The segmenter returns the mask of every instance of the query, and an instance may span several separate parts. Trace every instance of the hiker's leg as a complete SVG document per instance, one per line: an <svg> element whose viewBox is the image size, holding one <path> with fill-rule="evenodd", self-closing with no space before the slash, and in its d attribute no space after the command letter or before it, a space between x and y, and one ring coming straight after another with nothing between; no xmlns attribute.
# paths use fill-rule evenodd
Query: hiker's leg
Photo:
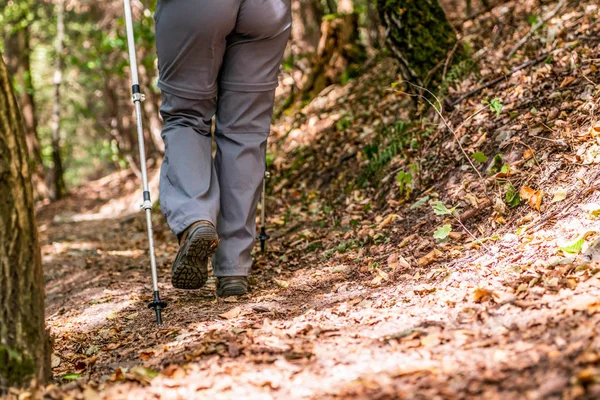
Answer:
<svg viewBox="0 0 600 400"><path fill-rule="evenodd" d="M204 220L216 225L219 208L219 186L212 158L211 119L216 109L216 98L200 100L192 100L178 97L164 91L161 112L165 123L162 135L165 145L165 154L161 169L160 186L161 209L174 233L179 235L194 222Z"/></svg>
<svg viewBox="0 0 600 400"><path fill-rule="evenodd" d="M221 208L217 226L221 241L213 260L213 268L216 277L237 276L247 276L252 264L251 253L256 234L256 211L265 170L266 142L269 135L278 70L289 35L291 23L289 0L243 0L235 30L228 39L228 44L220 77L215 137L218 148L215 162L221 190Z"/></svg>
<svg viewBox="0 0 600 400"><path fill-rule="evenodd" d="M219 206L219 187L211 155L212 140L211 135L211 119L216 110L217 81L226 48L227 37L235 26L240 0L213 0L201 1L170 0L158 2L156 16L156 38L159 72L159 86L163 93L161 111L165 124L162 136L165 143L165 155L161 173L161 186L160 191L161 207L173 232L178 235L196 221L207 220L216 225Z"/></svg>

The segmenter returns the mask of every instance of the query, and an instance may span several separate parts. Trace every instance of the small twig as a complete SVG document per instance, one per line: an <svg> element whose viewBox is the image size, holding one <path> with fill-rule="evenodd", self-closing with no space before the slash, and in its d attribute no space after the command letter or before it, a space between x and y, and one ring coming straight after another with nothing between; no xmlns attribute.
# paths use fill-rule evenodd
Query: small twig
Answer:
<svg viewBox="0 0 600 400"><path fill-rule="evenodd" d="M540 21L533 26L530 30L512 49L509 53L506 58L507 60L511 58L530 38L537 30L555 16L563 8L566 3L566 0L560 0L554 9Z"/></svg>
<svg viewBox="0 0 600 400"><path fill-rule="evenodd" d="M441 112L442 108L442 105L439 99L434 93L427 89L414 84L410 82L406 81L406 83L430 94L435 100L439 104L439 111L432 102L426 97L420 94L413 95L409 93L401 92L410 96L415 96L420 97L424 100L433 108L444 124L447 129L452 133L461 151L468 162L472 168L476 173L483 184L483 186L486 198L490 199L489 198L485 181L479 170L477 168L473 163L463 147L458 136L456 132L450 125Z"/></svg>
<svg viewBox="0 0 600 400"><path fill-rule="evenodd" d="M489 106L486 106L482 107L474 113L468 117L462 122L458 126L456 129L456 131L458 131L469 121L479 114L489 108L487 107Z"/></svg>
<svg viewBox="0 0 600 400"><path fill-rule="evenodd" d="M467 160L473 169L477 174L482 181L484 179L479 171L472 162L470 158L464 149L456 132L450 125L441 113L442 107L441 103L437 96L427 89L420 87L410 82L406 82L409 84L425 91L432 95L436 101L439 105L440 109L438 110L435 106L427 97L420 95L415 95L421 97L433 108L440 118L448 130L453 134L456 141L460 149Z"/></svg>
<svg viewBox="0 0 600 400"><path fill-rule="evenodd" d="M489 248L484 244L485 243L473 235L466 227L456 215L453 215L454 219L459 223L463 230L464 230L473 238L475 242L481 244L481 245L485 250L488 254L492 255Z"/></svg>
<svg viewBox="0 0 600 400"><path fill-rule="evenodd" d="M453 107L459 104L466 99L476 94L477 94L485 89L495 85L516 73L517 72L533 65L540 63L548 57L549 53L545 53L540 56L534 59L520 65L514 68L506 74L491 81L479 87L468 92L452 103Z"/></svg>
<svg viewBox="0 0 600 400"><path fill-rule="evenodd" d="M461 42L460 40L457 40L451 51L446 59L444 66L442 78L443 81L445 81L449 65L456 51L458 46Z"/></svg>

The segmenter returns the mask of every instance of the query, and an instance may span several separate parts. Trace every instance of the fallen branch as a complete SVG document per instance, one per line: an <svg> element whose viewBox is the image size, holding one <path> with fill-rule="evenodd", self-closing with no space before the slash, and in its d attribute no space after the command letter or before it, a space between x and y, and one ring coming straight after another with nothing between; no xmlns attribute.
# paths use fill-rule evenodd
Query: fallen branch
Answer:
<svg viewBox="0 0 600 400"><path fill-rule="evenodd" d="M482 91L487 88L494 86L500 82L506 79L511 76L517 72L529 67L537 64L543 61L548 57L549 53L545 52L540 56L534 59L520 65L514 68L506 74L491 81L479 87L468 92L455 101L451 104L453 107L459 104L466 99Z"/></svg>
<svg viewBox="0 0 600 400"><path fill-rule="evenodd" d="M511 58L530 38L538 29L555 16L565 6L566 2L565 0L560 0L554 9L540 21L533 26L530 30L512 49L509 53L506 58L507 60Z"/></svg>

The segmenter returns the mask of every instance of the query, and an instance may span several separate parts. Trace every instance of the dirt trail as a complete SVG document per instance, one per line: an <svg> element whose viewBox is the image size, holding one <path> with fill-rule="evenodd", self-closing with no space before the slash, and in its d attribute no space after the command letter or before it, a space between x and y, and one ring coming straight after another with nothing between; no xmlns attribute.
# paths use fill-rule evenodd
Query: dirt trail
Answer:
<svg viewBox="0 0 600 400"><path fill-rule="evenodd" d="M435 268L417 268L391 257L385 278L375 279L360 273L361 263L341 258L291 268L274 257L258 257L253 294L236 302L217 300L209 291L198 293L173 290L168 283L170 259L177 249L160 216L156 216L161 288L169 303L165 326L155 327L152 312L145 307L151 293L142 215L117 219L95 217L94 211L111 195L110 188L89 186L58 207L60 215L46 209L40 218L47 283L48 323L55 338L54 374L58 377L77 372L82 379L48 391L49 396L62 397L66 392L91 400L98 392L105 398L275 398L504 398L597 398L600 394L598 382L600 285L587 269L545 267L562 278L568 275L579 282L573 289L547 286L529 288L529 299L510 290L524 276L499 259L478 253ZM498 253L515 245L513 236L507 235L489 250ZM392 244L380 247L384 254L394 254ZM537 238L523 245L524 257Z"/></svg>

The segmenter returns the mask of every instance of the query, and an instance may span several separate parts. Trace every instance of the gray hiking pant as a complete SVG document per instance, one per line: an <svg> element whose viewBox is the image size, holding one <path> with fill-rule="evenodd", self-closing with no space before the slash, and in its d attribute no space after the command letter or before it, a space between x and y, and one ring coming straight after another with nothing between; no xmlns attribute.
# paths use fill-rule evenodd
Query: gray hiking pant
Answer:
<svg viewBox="0 0 600 400"><path fill-rule="evenodd" d="M173 232L178 235L197 220L211 221L217 228L221 241L213 260L213 269L216 276L247 276L252 263L251 254L256 234L256 212L265 169L266 143L269 133L278 71L291 28L290 0L160 0L155 14L159 75L158 85L164 95L160 111L165 123L162 135L165 145L165 156L161 171L160 194L161 208ZM216 115L214 137L217 147L216 157L212 160L212 118Z"/></svg>

